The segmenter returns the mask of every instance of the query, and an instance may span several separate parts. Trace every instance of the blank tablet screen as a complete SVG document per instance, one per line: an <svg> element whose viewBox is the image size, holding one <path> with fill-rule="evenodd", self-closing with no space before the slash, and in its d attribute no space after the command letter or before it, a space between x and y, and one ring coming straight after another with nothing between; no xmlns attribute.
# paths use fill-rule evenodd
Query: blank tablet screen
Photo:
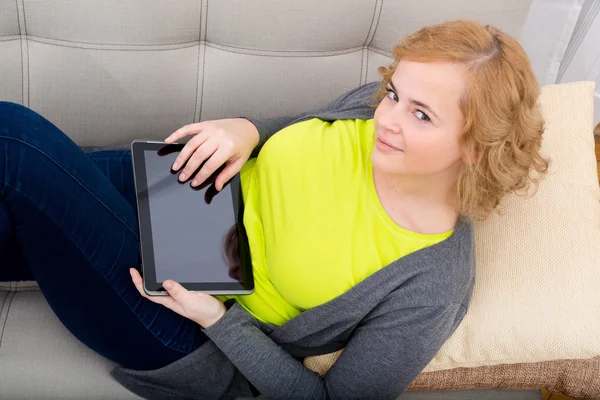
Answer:
<svg viewBox="0 0 600 400"><path fill-rule="evenodd" d="M243 228L241 217L239 175L218 193L212 184L199 189L190 186L190 180L183 183L178 181L178 177L183 167L176 174L171 167L183 145L169 145L159 144L160 149L148 148L149 143L145 141L143 149L135 149L136 180L144 267L144 273L153 272L154 276L149 282L155 282L158 288L164 280L171 279L186 285L187 289L208 290L243 290L246 285L238 280L240 274L232 274L225 255L225 240L227 233L232 227ZM138 162L141 154L143 158L143 163ZM245 239L245 233L240 236Z"/></svg>

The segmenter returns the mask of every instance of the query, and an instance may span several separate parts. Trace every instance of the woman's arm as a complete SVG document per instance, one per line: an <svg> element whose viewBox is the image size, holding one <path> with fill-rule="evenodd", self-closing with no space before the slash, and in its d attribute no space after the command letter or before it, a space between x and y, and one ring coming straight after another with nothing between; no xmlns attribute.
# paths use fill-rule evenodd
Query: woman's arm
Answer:
<svg viewBox="0 0 600 400"><path fill-rule="evenodd" d="M323 108L293 116L269 118L262 119L246 117L204 121L183 126L166 138L165 143L174 143L187 136L193 136L185 145L173 164L172 169L178 172L181 181L192 181L192 186L199 186L218 169L225 164L226 165L216 178L214 187L218 190L238 172L250 157L256 157L265 142L278 131L291 124L311 118L320 118L324 120L349 119L373 119L374 109L367 104L367 98L376 93L379 83L366 84L347 92Z"/></svg>
<svg viewBox="0 0 600 400"><path fill-rule="evenodd" d="M252 384L268 399L396 399L432 359L456 327L466 311L460 304L403 308L398 306L397 301L387 300L376 307L356 328L340 357L324 377L310 370L280 347L261 331L256 320L235 302L221 319L203 331Z"/></svg>
<svg viewBox="0 0 600 400"><path fill-rule="evenodd" d="M368 98L376 93L380 83L374 82L362 85L343 94L328 104L324 107L320 108L293 116L284 116L272 118L262 118L242 117L253 123L259 133L260 139L258 144L252 153L251 157L256 157L264 144L270 137L280 130L294 123L313 118L319 118L328 121L339 119L368 119L373 118L374 108L369 106L367 102Z"/></svg>

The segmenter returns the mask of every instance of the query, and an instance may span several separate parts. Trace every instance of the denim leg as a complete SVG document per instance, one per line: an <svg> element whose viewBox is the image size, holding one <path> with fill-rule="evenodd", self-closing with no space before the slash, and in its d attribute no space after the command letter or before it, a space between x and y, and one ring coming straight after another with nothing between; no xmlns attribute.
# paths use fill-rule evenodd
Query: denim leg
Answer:
<svg viewBox="0 0 600 400"><path fill-rule="evenodd" d="M96 166L108 179L121 195L125 199L135 212L137 208L136 199L134 178L131 151L127 150L103 150L86 153L88 157L93 161Z"/></svg>
<svg viewBox="0 0 600 400"><path fill-rule="evenodd" d="M82 342L98 353L126 367L141 370L159 368L182 357L195 349L207 339L197 324L140 296L131 280L128 268L137 265L139 256L139 237L135 210L97 166L95 162L62 132L39 114L17 104L0 102L0 211L10 216L11 229L0 221L0 232L13 232L4 236L0 249L13 238L17 243L46 300L63 325ZM6 252L0 253L3 266Z"/></svg>
<svg viewBox="0 0 600 400"><path fill-rule="evenodd" d="M35 280L34 276L29 268L16 238L11 218L7 208L1 200L0 203L0 258L1 262L0 273L0 282L16 281Z"/></svg>
<svg viewBox="0 0 600 400"><path fill-rule="evenodd" d="M131 155L130 150L122 150L112 151L97 151L86 153L88 156L108 179L111 183L135 210L137 206L136 201L135 188ZM4 268L0 268L0 282L34 280L36 280L29 268L19 245L13 231L13 226L10 215L4 204L0 201L0 253L2 257Z"/></svg>

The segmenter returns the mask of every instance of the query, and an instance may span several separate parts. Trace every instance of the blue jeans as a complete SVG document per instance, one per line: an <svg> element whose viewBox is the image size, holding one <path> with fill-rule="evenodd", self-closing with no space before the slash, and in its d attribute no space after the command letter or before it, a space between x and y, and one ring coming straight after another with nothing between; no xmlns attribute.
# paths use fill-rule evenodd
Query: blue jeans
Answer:
<svg viewBox="0 0 600 400"><path fill-rule="evenodd" d="M28 108L12 103L0 102L0 281L19 280L35 280L48 303L63 325L84 344L103 356L127 368L146 370L159 368L179 359L197 348L207 339L197 324L141 296L133 284L128 269L139 265L139 239L131 157L130 151L98 151L87 154L53 124Z"/></svg>

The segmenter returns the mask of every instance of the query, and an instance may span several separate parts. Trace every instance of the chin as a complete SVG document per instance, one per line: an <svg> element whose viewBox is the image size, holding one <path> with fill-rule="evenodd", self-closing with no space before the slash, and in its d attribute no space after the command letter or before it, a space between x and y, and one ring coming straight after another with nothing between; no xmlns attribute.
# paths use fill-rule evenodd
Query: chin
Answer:
<svg viewBox="0 0 600 400"><path fill-rule="evenodd" d="M401 160L396 157L391 155L383 154L374 151L371 158L372 160L373 168L381 172L388 174L401 174L405 173L405 169Z"/></svg>

